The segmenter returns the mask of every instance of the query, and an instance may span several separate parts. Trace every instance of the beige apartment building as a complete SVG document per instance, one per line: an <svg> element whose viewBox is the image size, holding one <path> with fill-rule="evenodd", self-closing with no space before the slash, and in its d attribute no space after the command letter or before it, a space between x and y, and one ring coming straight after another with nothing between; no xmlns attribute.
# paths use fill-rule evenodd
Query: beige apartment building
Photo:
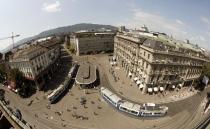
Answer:
<svg viewBox="0 0 210 129"><path fill-rule="evenodd" d="M114 41L114 55L113 59L117 61L120 66L122 66L128 77L132 79L143 93L163 91L166 90L171 90L185 86L194 86L198 80L202 72L202 67L207 60L207 58L204 53L204 50L196 45L186 42L176 40L162 33L137 32L123 32L116 35Z"/></svg>
<svg viewBox="0 0 210 129"><path fill-rule="evenodd" d="M70 45L74 46L74 47L76 51L76 55L93 54L103 52L112 52L114 49L114 39L115 33L109 32L76 32L78 33L74 33L71 37L70 35Z"/></svg>
<svg viewBox="0 0 210 129"><path fill-rule="evenodd" d="M29 45L23 46L25 47L18 50L11 56L9 60L9 64L12 69L16 68L20 70L28 80L32 80L37 85L39 89L42 89L43 85L44 85L46 80L49 79L58 65L60 54L60 46L59 41L54 38L48 38L44 39L41 39L34 42Z"/></svg>

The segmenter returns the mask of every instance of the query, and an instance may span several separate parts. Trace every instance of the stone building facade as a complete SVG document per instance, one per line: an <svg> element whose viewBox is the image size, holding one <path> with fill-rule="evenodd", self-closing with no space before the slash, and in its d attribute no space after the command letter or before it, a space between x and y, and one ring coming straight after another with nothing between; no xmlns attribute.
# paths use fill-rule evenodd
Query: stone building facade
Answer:
<svg viewBox="0 0 210 129"><path fill-rule="evenodd" d="M74 33L74 34L70 36L70 45L74 46L76 50L76 55L92 54L102 52L112 52L114 49L114 39L115 33L109 32L77 32L79 33Z"/></svg>
<svg viewBox="0 0 210 129"><path fill-rule="evenodd" d="M117 61L120 66L122 66L128 77L135 81L139 88L143 93L163 91L166 90L172 90L176 88L180 88L184 86L194 86L194 85L200 76L202 72L202 66L206 63L207 59L202 49L197 46L190 43L176 40L162 33L137 32L122 32L124 33L119 33L115 36L114 51L114 55L113 59Z"/></svg>
<svg viewBox="0 0 210 129"><path fill-rule="evenodd" d="M43 86L44 85L46 80L50 79L54 71L58 65L60 57L60 45L58 40L51 38L53 39L39 40L38 40L32 43L26 47L21 49L17 51L10 57L9 62L10 68L14 69L15 68L19 69L28 80L33 80L40 90Z"/></svg>

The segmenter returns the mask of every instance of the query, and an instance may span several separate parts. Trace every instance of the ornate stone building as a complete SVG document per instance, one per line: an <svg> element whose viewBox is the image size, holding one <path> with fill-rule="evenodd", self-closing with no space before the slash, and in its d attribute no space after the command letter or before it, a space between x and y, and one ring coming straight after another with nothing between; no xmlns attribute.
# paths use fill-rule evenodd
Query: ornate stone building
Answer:
<svg viewBox="0 0 210 129"><path fill-rule="evenodd" d="M70 44L72 47L73 45L76 50L76 55L92 54L102 52L112 52L114 49L114 39L115 33L111 32L77 32L70 36Z"/></svg>
<svg viewBox="0 0 210 129"><path fill-rule="evenodd" d="M45 83L46 80L50 78L50 75L52 75L54 70L55 70L58 65L58 62L60 58L60 41L54 38L50 39L49 38L47 39L41 39L34 42L29 45L27 45L22 48L18 50L11 56L9 60L9 64L12 69L16 68L20 70L27 79L30 80L34 81L40 90L41 89Z"/></svg>
<svg viewBox="0 0 210 129"><path fill-rule="evenodd" d="M174 89L178 87L180 88L184 86L193 86L196 82L200 76L202 72L202 67L207 60L207 58L204 53L204 50L196 45L186 42L176 40L162 33L138 32L124 32L116 34L114 42L114 59L122 66L128 77L135 81L143 93L151 92L155 92L167 90Z"/></svg>

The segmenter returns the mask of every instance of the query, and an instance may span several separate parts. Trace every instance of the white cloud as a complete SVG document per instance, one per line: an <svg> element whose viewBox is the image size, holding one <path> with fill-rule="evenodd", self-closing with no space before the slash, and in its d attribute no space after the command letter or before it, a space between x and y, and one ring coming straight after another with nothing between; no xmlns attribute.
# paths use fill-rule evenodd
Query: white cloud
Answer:
<svg viewBox="0 0 210 129"><path fill-rule="evenodd" d="M121 24L125 25L132 28L139 27L140 27L145 24L146 25L151 29L155 31L160 31L168 33L169 35L172 34L176 37L180 37L183 38L183 36L188 34L186 30L187 27L189 27L185 25L184 22L178 19L169 19L159 14L147 12L143 10L139 9L134 9L133 11L132 9L133 15L133 17L129 20L128 20L123 24L122 22ZM118 25L120 25L119 23Z"/></svg>
<svg viewBox="0 0 210 129"><path fill-rule="evenodd" d="M210 19L209 19L206 17L201 17L201 21L203 21L206 25L207 23L207 25L210 30Z"/></svg>
<svg viewBox="0 0 210 129"><path fill-rule="evenodd" d="M59 1L55 1L54 3L44 3L42 9L43 10L47 12L53 13L51 12L57 12L61 11L61 6L60 8L61 5Z"/></svg>
<svg viewBox="0 0 210 129"><path fill-rule="evenodd" d="M205 42L206 40L203 36L199 35L194 36L188 37L190 38L188 39L196 42L200 42L201 41Z"/></svg>
<svg viewBox="0 0 210 129"><path fill-rule="evenodd" d="M206 32L206 33L210 38L210 32Z"/></svg>
<svg viewBox="0 0 210 129"><path fill-rule="evenodd" d="M197 43L206 48L208 48L208 43L206 43L208 38L201 34L198 34L196 30L193 30L193 26L192 28L188 23L186 23L179 19L173 18L175 19L165 17L159 13L153 13L145 11L141 9L135 9L133 10L132 11L133 15L132 16L130 19L127 18L126 17L124 22L119 23L115 24L119 26L122 25L124 25L130 28L139 28L143 26L144 24L149 27L150 30L155 31L164 32L168 34L168 35L172 35L173 37L177 39L184 40L189 39L190 41L191 42L195 44ZM206 19L204 19L202 20L209 24L210 24L210 20Z"/></svg>
<svg viewBox="0 0 210 129"><path fill-rule="evenodd" d="M177 19L176 18L176 22L181 25L185 25L184 24L181 20Z"/></svg>

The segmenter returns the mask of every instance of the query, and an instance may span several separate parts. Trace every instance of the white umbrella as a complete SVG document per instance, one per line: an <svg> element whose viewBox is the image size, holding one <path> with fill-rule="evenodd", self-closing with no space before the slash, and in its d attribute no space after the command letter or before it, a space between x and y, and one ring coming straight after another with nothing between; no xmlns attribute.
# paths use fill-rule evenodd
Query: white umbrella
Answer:
<svg viewBox="0 0 210 129"><path fill-rule="evenodd" d="M157 92L158 90L158 88L156 87L154 87L154 91Z"/></svg>
<svg viewBox="0 0 210 129"><path fill-rule="evenodd" d="M162 87L160 87L160 91L164 91L164 88Z"/></svg>
<svg viewBox="0 0 210 129"><path fill-rule="evenodd" d="M142 88L144 88L144 86L145 85L141 84L139 86L140 90Z"/></svg>
<svg viewBox="0 0 210 129"><path fill-rule="evenodd" d="M175 89L175 85L173 85L172 88Z"/></svg>
<svg viewBox="0 0 210 129"><path fill-rule="evenodd" d="M134 81L137 81L138 79L138 77L136 77L135 76Z"/></svg>
<svg viewBox="0 0 210 129"><path fill-rule="evenodd" d="M136 83L139 85L141 82L139 79Z"/></svg>
<svg viewBox="0 0 210 129"><path fill-rule="evenodd" d="M148 92L152 92L153 91L152 88L148 88Z"/></svg>

